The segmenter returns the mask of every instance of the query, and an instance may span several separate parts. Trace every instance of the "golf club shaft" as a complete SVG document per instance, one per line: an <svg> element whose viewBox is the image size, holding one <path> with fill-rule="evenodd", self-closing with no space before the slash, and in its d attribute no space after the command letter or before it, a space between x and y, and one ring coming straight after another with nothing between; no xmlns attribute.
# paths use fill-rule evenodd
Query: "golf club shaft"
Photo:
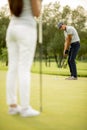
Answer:
<svg viewBox="0 0 87 130"><path fill-rule="evenodd" d="M41 13L39 20L39 38L40 50L39 55L40 53L40 110L42 113L42 15Z"/></svg>

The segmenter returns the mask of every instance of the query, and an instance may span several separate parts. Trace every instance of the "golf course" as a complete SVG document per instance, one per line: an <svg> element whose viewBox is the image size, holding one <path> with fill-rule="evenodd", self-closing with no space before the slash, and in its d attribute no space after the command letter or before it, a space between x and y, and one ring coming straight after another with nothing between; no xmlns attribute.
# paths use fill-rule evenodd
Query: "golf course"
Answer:
<svg viewBox="0 0 87 130"><path fill-rule="evenodd" d="M0 3L0 130L87 130L87 0L78 0L76 1L66 0L67 1L61 0L8 0L9 3L3 4L5 0L1 0ZM17 95L15 95L15 89L16 77L17 79ZM21 108L16 105L20 105L22 108L19 115L19 108ZM36 111L40 111L40 116L35 116L39 113ZM16 97L18 97L18 102L16 102ZM30 105L29 103L29 96L30 97ZM8 76L7 73L8 69L9 71ZM29 110L29 104L31 107ZM13 113L16 115L11 115Z"/></svg>
<svg viewBox="0 0 87 130"><path fill-rule="evenodd" d="M12 116L8 114L8 107L6 103L6 74L7 70L0 70L0 130L87 130L87 77L78 77L78 80L66 80L64 79L68 76L56 75L49 75L43 74L42 77L42 90L40 87L40 75L37 73L31 73L31 103L32 107L38 110L40 110L40 106L42 107L42 111L39 117L32 117L24 118L19 115ZM61 72L63 72L67 70L67 74L69 70L67 69L62 69ZM81 66L77 66L79 67L79 73L81 70ZM84 69L87 69L87 68L82 68L84 73ZM41 98L42 100L42 105L40 102ZM41 89L42 91L42 96L41 93ZM35 71L34 68L33 71ZM59 72L61 71L59 70L58 70Z"/></svg>

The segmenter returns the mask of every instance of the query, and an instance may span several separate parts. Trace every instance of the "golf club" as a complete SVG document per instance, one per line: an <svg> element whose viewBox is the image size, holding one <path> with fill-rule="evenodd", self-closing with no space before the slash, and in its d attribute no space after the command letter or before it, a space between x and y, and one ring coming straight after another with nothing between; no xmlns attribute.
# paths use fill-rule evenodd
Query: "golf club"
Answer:
<svg viewBox="0 0 87 130"><path fill-rule="evenodd" d="M39 50L40 63L40 110L42 113L42 12L39 18L39 41L40 49L39 47L40 52Z"/></svg>

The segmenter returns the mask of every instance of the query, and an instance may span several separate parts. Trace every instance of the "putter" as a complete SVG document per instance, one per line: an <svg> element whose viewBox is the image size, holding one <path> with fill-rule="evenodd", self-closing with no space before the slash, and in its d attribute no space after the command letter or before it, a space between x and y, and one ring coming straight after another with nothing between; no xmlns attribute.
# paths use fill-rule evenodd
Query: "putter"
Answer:
<svg viewBox="0 0 87 130"><path fill-rule="evenodd" d="M65 68L67 65L67 58L65 58L63 57L61 64L61 68Z"/></svg>
<svg viewBox="0 0 87 130"><path fill-rule="evenodd" d="M40 112L42 112L42 12L39 18L39 42L40 46L39 51L40 49L39 53L40 61Z"/></svg>

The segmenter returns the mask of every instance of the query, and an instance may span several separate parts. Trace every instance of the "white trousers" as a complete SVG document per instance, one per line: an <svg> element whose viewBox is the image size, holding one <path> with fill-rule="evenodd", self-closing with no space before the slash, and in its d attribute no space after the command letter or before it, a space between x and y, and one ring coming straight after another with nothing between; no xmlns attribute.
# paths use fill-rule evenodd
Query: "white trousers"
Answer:
<svg viewBox="0 0 87 130"><path fill-rule="evenodd" d="M6 84L7 92L7 104L9 105L13 104L17 104L18 97L17 96L17 87L16 82L19 81L19 91L20 103L23 108L25 108L29 106L30 104L30 76L31 66L33 61L36 45L37 36L36 27L32 27L21 25L10 25L7 31L6 42L7 40L8 57L8 65L7 80Z"/></svg>

